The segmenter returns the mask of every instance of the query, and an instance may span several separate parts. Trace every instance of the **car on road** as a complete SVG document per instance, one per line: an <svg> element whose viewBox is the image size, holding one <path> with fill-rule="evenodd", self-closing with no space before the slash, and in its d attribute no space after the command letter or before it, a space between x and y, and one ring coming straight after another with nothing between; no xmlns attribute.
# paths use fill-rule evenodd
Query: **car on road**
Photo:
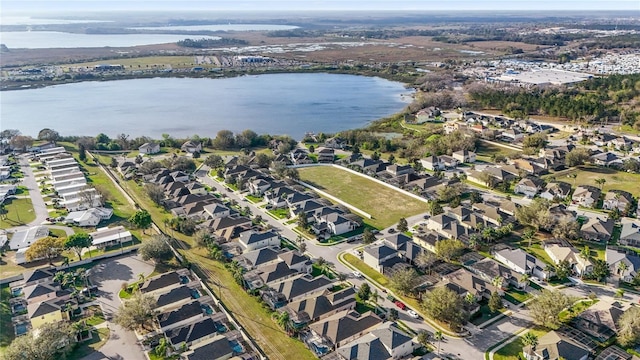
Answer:
<svg viewBox="0 0 640 360"><path fill-rule="evenodd" d="M395 298L392 294L388 294L386 297L388 300L395 303L396 299Z"/></svg>
<svg viewBox="0 0 640 360"><path fill-rule="evenodd" d="M363 276L360 272L356 271L355 271L352 273L355 278L362 278Z"/></svg>
<svg viewBox="0 0 640 360"><path fill-rule="evenodd" d="M406 309L406 305L403 302L396 300L395 303L396 306L401 309L404 310Z"/></svg>
<svg viewBox="0 0 640 360"><path fill-rule="evenodd" d="M395 233L395 229L394 228L390 228L388 231L388 233L393 234L391 233Z"/></svg>
<svg viewBox="0 0 640 360"><path fill-rule="evenodd" d="M418 313L413 310L408 310L407 312L409 315L410 316L415 319L419 319L420 317Z"/></svg>

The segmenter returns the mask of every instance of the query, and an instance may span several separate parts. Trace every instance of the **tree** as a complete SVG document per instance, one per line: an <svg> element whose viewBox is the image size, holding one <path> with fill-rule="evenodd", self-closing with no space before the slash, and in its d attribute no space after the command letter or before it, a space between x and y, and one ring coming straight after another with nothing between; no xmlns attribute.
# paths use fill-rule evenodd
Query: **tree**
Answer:
<svg viewBox="0 0 640 360"><path fill-rule="evenodd" d="M227 150L232 148L235 144L235 140L233 132L226 130L220 130L217 134L216 138L214 138L212 144L213 148L221 150Z"/></svg>
<svg viewBox="0 0 640 360"><path fill-rule="evenodd" d="M595 179L595 183L599 185L600 185L600 186L601 191L603 187L606 182L606 179L604 178L597 178L599 179Z"/></svg>
<svg viewBox="0 0 640 360"><path fill-rule="evenodd" d="M640 307L636 306L633 306L622 314L618 320L618 328L619 326L617 341L623 346L628 347L632 347L640 344Z"/></svg>
<svg viewBox="0 0 640 360"><path fill-rule="evenodd" d="M584 259L588 261L591 256L590 247L587 245L586 244L580 252L579 256Z"/></svg>
<svg viewBox="0 0 640 360"><path fill-rule="evenodd" d="M157 184L151 183L147 183L144 185L144 189L149 198L155 203L159 205L160 204L161 204L165 197L164 188L161 186Z"/></svg>
<svg viewBox="0 0 640 360"><path fill-rule="evenodd" d="M26 251L25 256L27 261L33 261L39 259L44 258L48 260L49 264L52 264L52 260L58 256L64 247L64 239L50 236L46 237L38 240L31 245Z"/></svg>
<svg viewBox="0 0 640 360"><path fill-rule="evenodd" d="M437 201L433 200L431 200L430 202L429 200L427 207L428 207L428 211L431 216L435 216L444 213L444 211L442 207Z"/></svg>
<svg viewBox="0 0 640 360"><path fill-rule="evenodd" d="M193 238L196 244L201 247L205 247L212 243L214 239L214 238L209 230L205 228L198 230L193 236Z"/></svg>
<svg viewBox="0 0 640 360"><path fill-rule="evenodd" d="M118 162L116 158L115 157L111 157L110 163L110 167L115 169L116 167L117 169L118 163Z"/></svg>
<svg viewBox="0 0 640 360"><path fill-rule="evenodd" d="M418 277L418 273L412 268L406 268L401 270L396 271L391 275L390 280L393 287L395 289L402 294L406 294L410 293L417 284Z"/></svg>
<svg viewBox="0 0 640 360"><path fill-rule="evenodd" d="M150 294L145 294L140 291L136 291L131 299L126 301L120 305L114 317L114 322L119 325L128 330L145 329L151 329L151 326L156 313L155 309L156 305L156 299Z"/></svg>
<svg viewBox="0 0 640 360"><path fill-rule="evenodd" d="M372 243L376 241L376 239L375 235L369 228L365 228L363 232L363 244L367 245Z"/></svg>
<svg viewBox="0 0 640 360"><path fill-rule="evenodd" d="M314 153L315 151L315 147L312 145L310 145L308 149L310 153Z"/></svg>
<svg viewBox="0 0 640 360"><path fill-rule="evenodd" d="M387 317L389 321L396 321L398 318L399 317L398 310L394 308L390 308L388 313L388 317Z"/></svg>
<svg viewBox="0 0 640 360"><path fill-rule="evenodd" d="M575 148L565 155L565 162L567 166L571 167L585 164L590 158L589 152L587 148Z"/></svg>
<svg viewBox="0 0 640 360"><path fill-rule="evenodd" d="M455 239L445 239L437 242L435 247L436 253L441 259L448 262L456 258L461 255L465 247L463 243L459 240Z"/></svg>
<svg viewBox="0 0 640 360"><path fill-rule="evenodd" d="M609 267L606 261L602 259L595 259L593 262L593 269L591 273L591 276L598 281L605 282L607 278L611 275L611 272Z"/></svg>
<svg viewBox="0 0 640 360"><path fill-rule="evenodd" d="M43 129L39 131L37 139L40 140L49 141L54 143L59 140L60 136L58 132L52 129L46 128Z"/></svg>
<svg viewBox="0 0 640 360"><path fill-rule="evenodd" d="M417 266L421 269L429 269L428 273L431 273L430 268L434 263L437 259L437 258L436 254L430 251L424 250L420 253L419 253L414 261L416 265Z"/></svg>
<svg viewBox="0 0 640 360"><path fill-rule="evenodd" d="M445 286L437 287L424 295L422 305L428 315L432 318L449 324L452 329L458 329L467 319L467 314L464 310L464 302L460 296Z"/></svg>
<svg viewBox="0 0 640 360"><path fill-rule="evenodd" d="M556 238L563 239L577 239L579 232L579 223L575 221L573 217L569 215L565 215L559 219L553 228L552 233Z"/></svg>
<svg viewBox="0 0 640 360"><path fill-rule="evenodd" d="M527 229L529 230L525 230L522 236L522 239L528 241L528 246L531 247L532 243L532 241L535 237L536 231L533 229Z"/></svg>
<svg viewBox="0 0 640 360"><path fill-rule="evenodd" d="M298 251L299 249L300 253L304 254L306 252L307 248L307 244L304 242L300 242L298 246Z"/></svg>
<svg viewBox="0 0 640 360"><path fill-rule="evenodd" d="M521 340L523 345L532 347L531 348L531 350L530 355L532 351L533 352L538 344L538 338L535 334L530 331L523 335Z"/></svg>
<svg viewBox="0 0 640 360"><path fill-rule="evenodd" d="M615 293L614 296L614 298L623 298L625 293L624 290L625 289L618 288Z"/></svg>
<svg viewBox="0 0 640 360"><path fill-rule="evenodd" d="M300 213L297 218L297 223L298 227L299 227L306 230L309 226L308 220L306 214L304 213Z"/></svg>
<svg viewBox="0 0 640 360"><path fill-rule="evenodd" d="M404 232L408 231L408 225L407 220L403 217L404 218L400 218L398 224L397 228L399 232Z"/></svg>
<svg viewBox="0 0 640 360"><path fill-rule="evenodd" d="M143 242L138 251L142 257L145 261L152 259L156 262L166 261L170 260L173 256L171 249L166 240L167 240L164 236L160 235L161 236L155 236L150 239Z"/></svg>
<svg viewBox="0 0 640 360"><path fill-rule="evenodd" d="M64 241L63 245L65 249L72 249L78 256L80 261L82 258L82 250L91 246L92 244L92 238L89 234L82 232L76 233L70 236Z"/></svg>
<svg viewBox="0 0 640 360"><path fill-rule="evenodd" d="M540 229L549 229L553 227L554 223L554 219L549 210L550 204L547 200L543 199L537 198L528 206L517 207L515 214L516 218L522 225L534 227L536 232Z"/></svg>
<svg viewBox="0 0 640 360"><path fill-rule="evenodd" d="M84 145L82 144L80 144L78 148L78 159L83 162L86 162L87 158L86 153L86 149Z"/></svg>
<svg viewBox="0 0 640 360"><path fill-rule="evenodd" d="M362 302L365 302L369 300L371 295L371 291L370 287L368 283L364 282L357 291L356 296L357 299Z"/></svg>
<svg viewBox="0 0 640 360"><path fill-rule="evenodd" d="M532 300L529 306L530 311L535 323L541 325L551 328L556 329L560 324L559 314L573 303L573 298L559 291L552 291L544 289L537 297Z"/></svg>
<svg viewBox="0 0 640 360"><path fill-rule="evenodd" d="M65 322L58 322L54 323L46 323L37 329L33 329L23 336L18 337L12 341L10 345L5 349L3 359L8 360L22 360L26 359L53 360L63 359L71 353L76 342L76 333L70 324Z"/></svg>
<svg viewBox="0 0 640 360"><path fill-rule="evenodd" d="M138 228L139 228L143 229L143 233L144 233L146 229L150 227L152 223L152 219L150 214L145 210L139 210L133 215L129 218L129 222Z"/></svg>
<svg viewBox="0 0 640 360"><path fill-rule="evenodd" d="M477 191L471 191L470 194L470 200L471 204L478 203L482 203L483 201L482 195Z"/></svg>
<svg viewBox="0 0 640 360"><path fill-rule="evenodd" d="M418 343L425 347L428 346L430 336L428 332L424 330L422 330L418 332L417 339Z"/></svg>
<svg viewBox="0 0 640 360"><path fill-rule="evenodd" d="M213 169L215 169L219 168L223 166L224 162L222 157L218 155L213 154L209 156L204 160L204 164Z"/></svg>
<svg viewBox="0 0 640 360"><path fill-rule="evenodd" d="M444 186L439 188L437 192L437 201L445 203L450 202L455 199L460 197L464 191L464 187L462 183L456 183L449 186Z"/></svg>
<svg viewBox="0 0 640 360"><path fill-rule="evenodd" d="M493 291L495 292L492 292L488 303L489 308L492 313L498 312L499 310L503 308L503 303L501 298L497 291Z"/></svg>
<svg viewBox="0 0 640 360"><path fill-rule="evenodd" d="M437 355L439 355L441 342L442 341L444 337L442 331L440 330L436 330L433 337L435 341L439 342L438 343L437 350Z"/></svg>
<svg viewBox="0 0 640 360"><path fill-rule="evenodd" d="M222 250L218 244L211 244L209 247L209 256L214 260L221 261L225 258L223 250Z"/></svg>
<svg viewBox="0 0 640 360"><path fill-rule="evenodd" d="M16 150L25 151L34 144L34 140L31 136L19 135L18 135L11 138L10 143Z"/></svg>
<svg viewBox="0 0 640 360"><path fill-rule="evenodd" d="M274 312L272 316L274 320L285 332L290 333L292 329L292 325L290 317L288 312L286 311L281 311L279 312Z"/></svg>

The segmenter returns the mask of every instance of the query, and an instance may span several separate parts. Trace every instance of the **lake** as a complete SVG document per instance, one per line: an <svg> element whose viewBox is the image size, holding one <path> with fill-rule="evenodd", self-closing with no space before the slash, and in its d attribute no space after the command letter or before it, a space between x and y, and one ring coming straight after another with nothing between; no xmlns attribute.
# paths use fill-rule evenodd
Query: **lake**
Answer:
<svg viewBox="0 0 640 360"><path fill-rule="evenodd" d="M286 30L290 30L299 28L298 26L267 24L218 24L214 25L196 25L174 26L143 27L133 27L128 29L139 30L169 31L263 31Z"/></svg>
<svg viewBox="0 0 640 360"><path fill-rule="evenodd" d="M199 78L163 78L74 83L43 88L2 92L0 97L2 129L20 129L23 134L34 136L43 128L53 128L63 135L96 135L102 132L110 136L124 133L136 138L143 135L159 138L164 132L176 137L215 136L218 130L227 129L236 132L251 128L258 133L287 134L300 140L309 131L331 133L365 126L371 121L393 114L403 109L410 100L410 91L401 83L388 81L380 78L333 74L269 74L265 75L217 79Z"/></svg>
<svg viewBox="0 0 640 360"><path fill-rule="evenodd" d="M4 44L10 49L25 48L30 49L53 48L114 47L127 47L168 43L173 43L190 37L186 35L158 34L84 34L49 31L19 31L15 32L0 32L0 43ZM219 39L219 37L211 36L199 36L199 38L204 38Z"/></svg>

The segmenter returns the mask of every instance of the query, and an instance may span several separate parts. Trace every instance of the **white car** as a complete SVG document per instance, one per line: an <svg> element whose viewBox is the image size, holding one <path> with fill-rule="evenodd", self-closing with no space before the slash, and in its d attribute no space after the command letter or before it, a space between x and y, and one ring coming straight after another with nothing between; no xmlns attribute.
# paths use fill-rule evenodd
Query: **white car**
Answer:
<svg viewBox="0 0 640 360"><path fill-rule="evenodd" d="M362 278L363 276L360 272L356 271L354 271L353 274L354 277L357 278Z"/></svg>
<svg viewBox="0 0 640 360"><path fill-rule="evenodd" d="M407 312L409 315L410 316L415 319L419 319L420 316L413 310L408 310Z"/></svg>

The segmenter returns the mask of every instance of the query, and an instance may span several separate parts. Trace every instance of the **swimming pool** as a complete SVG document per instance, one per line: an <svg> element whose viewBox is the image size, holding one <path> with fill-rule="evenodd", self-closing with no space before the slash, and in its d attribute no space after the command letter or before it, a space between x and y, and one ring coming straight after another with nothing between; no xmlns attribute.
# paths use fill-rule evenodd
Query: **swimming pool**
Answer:
<svg viewBox="0 0 640 360"><path fill-rule="evenodd" d="M197 289L192 289L191 291L191 295L193 299L197 299L201 297L201 295Z"/></svg>
<svg viewBox="0 0 640 360"><path fill-rule="evenodd" d="M213 309L208 305L203 305L201 306L206 315L210 315L213 314Z"/></svg>
<svg viewBox="0 0 640 360"><path fill-rule="evenodd" d="M20 303L19 303L13 306L13 312L20 312L26 310L26 306L24 304Z"/></svg>
<svg viewBox="0 0 640 360"><path fill-rule="evenodd" d="M242 353L244 350L242 346L239 342L235 340L230 340L232 341L229 341L234 353Z"/></svg>
<svg viewBox="0 0 640 360"><path fill-rule="evenodd" d="M227 328L225 325L219 322L215 322L215 326L218 333L223 333L227 332L228 329Z"/></svg>
<svg viewBox="0 0 640 360"><path fill-rule="evenodd" d="M21 295L22 293L22 288L15 288L11 290L11 293L13 297L16 297Z"/></svg>
<svg viewBox="0 0 640 360"><path fill-rule="evenodd" d="M28 325L25 323L20 323L15 325L15 332L17 336L22 335L27 333L28 331Z"/></svg>

